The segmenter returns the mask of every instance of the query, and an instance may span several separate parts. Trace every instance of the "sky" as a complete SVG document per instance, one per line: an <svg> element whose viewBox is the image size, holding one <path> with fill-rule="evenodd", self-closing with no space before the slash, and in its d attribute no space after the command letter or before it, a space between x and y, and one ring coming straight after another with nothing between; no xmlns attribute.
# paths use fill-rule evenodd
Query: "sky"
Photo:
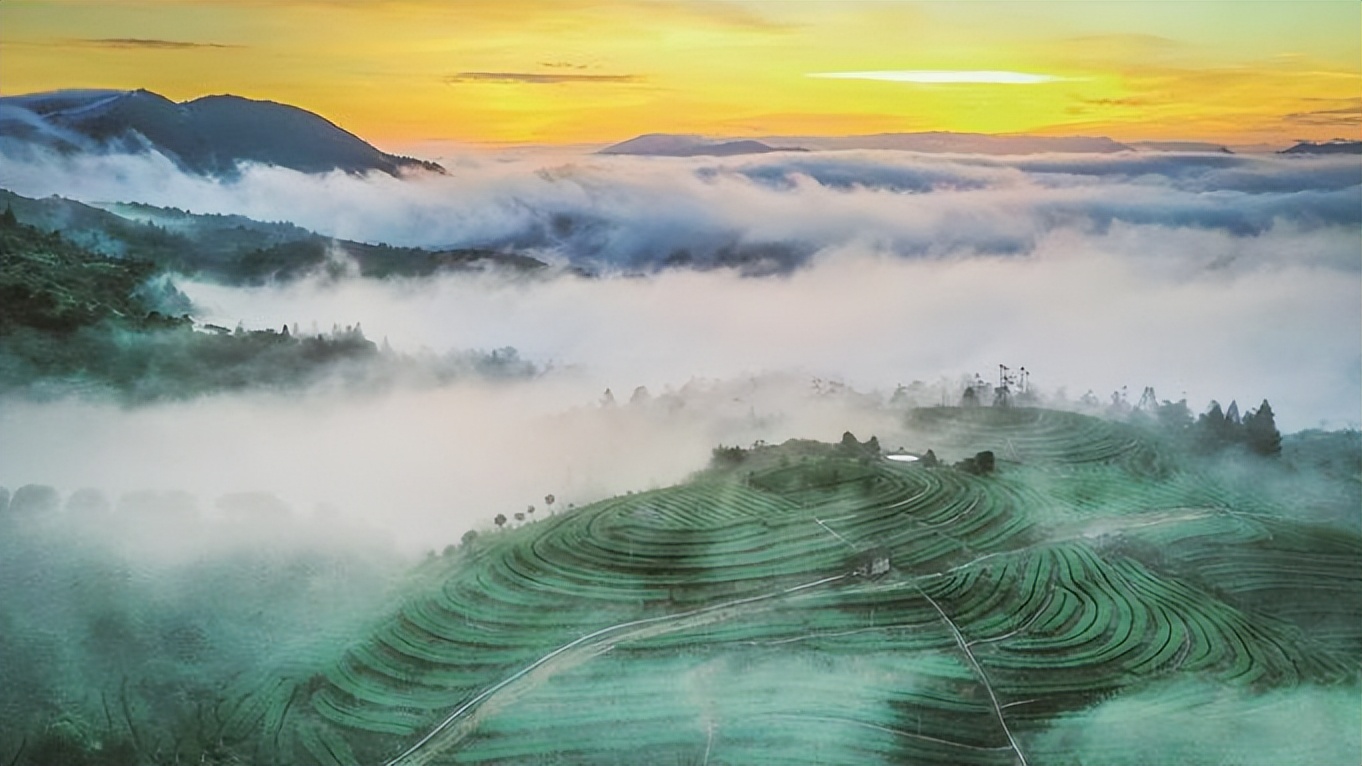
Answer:
<svg viewBox="0 0 1362 766"><path fill-rule="evenodd" d="M146 88L179 101L222 92L289 103L317 112L386 149L440 141L487 145L608 143L651 132L753 137L932 131L1109 136L1118 140L1204 140L1233 145L1280 144L1362 135L1362 4L1349 0L1318 2L783 2L642 0L7 0L0 4L0 93L7 95L64 88Z"/></svg>

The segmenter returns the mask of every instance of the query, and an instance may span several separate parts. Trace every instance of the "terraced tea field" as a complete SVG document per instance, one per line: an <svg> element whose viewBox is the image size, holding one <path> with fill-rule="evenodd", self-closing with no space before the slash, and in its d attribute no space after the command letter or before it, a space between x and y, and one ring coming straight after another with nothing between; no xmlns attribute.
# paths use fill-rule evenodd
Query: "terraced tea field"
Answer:
<svg viewBox="0 0 1362 766"><path fill-rule="evenodd" d="M1129 757L1116 743L1138 741L1146 763L1217 758L1215 727L1291 714L1293 694L1324 694L1343 721L1357 722L1362 630L1362 539L1356 531L1307 524L1294 512L1207 479L1193 462L1132 427L1069 413L984 408L919 410L910 417L922 448L961 456L989 448L998 456L997 472L979 477L956 469L841 456L832 448L759 448L733 470L709 472L682 486L618 497L480 539L428 565L406 599L375 631L317 672L286 673L222 704L234 753L250 763L382 764L993 764L1102 763ZM1355 746L1356 726L1322 738L1269 740L1252 763L1322 762ZM1175 735L1200 709L1211 727L1201 739Z"/></svg>

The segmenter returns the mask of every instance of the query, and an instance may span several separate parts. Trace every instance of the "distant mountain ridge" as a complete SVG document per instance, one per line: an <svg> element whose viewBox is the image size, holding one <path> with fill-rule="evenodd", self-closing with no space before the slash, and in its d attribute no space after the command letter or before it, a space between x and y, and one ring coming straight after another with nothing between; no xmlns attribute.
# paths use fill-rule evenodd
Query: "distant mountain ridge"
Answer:
<svg viewBox="0 0 1362 766"><path fill-rule="evenodd" d="M155 150L174 160L184 170L204 175L235 176L241 163L253 162L311 173L338 171L357 173L376 171L394 175L409 171L444 172L438 164L385 153L322 117L299 107L229 95L215 95L177 103L150 91L66 90L0 98L0 151L19 151L36 146L67 153L114 151L141 152Z"/></svg>
<svg viewBox="0 0 1362 766"><path fill-rule="evenodd" d="M1335 139L1331 141L1317 143L1306 140L1278 153L1295 155L1304 154L1362 154L1362 141L1342 139Z"/></svg>
<svg viewBox="0 0 1362 766"><path fill-rule="evenodd" d="M729 156L787 151L803 152L808 150L801 147L775 147L759 141L747 139L739 140L711 140L698 135L660 134L642 135L599 150L598 154L687 157L698 156Z"/></svg>
<svg viewBox="0 0 1362 766"><path fill-rule="evenodd" d="M838 150L866 149L911 151L933 153L1011 154L1058 153L1110 153L1135 150L1132 146L1104 137L1068 137L1001 135L933 131L912 133L889 133L854 136L776 136L742 140L671 134L647 134L603 148L598 154L665 156L724 156L782 151Z"/></svg>
<svg viewBox="0 0 1362 766"><path fill-rule="evenodd" d="M1187 152L1233 154L1232 150L1222 145L1208 142L1186 141L1139 141L1137 142L1129 142L1129 146L1140 151L1161 152Z"/></svg>

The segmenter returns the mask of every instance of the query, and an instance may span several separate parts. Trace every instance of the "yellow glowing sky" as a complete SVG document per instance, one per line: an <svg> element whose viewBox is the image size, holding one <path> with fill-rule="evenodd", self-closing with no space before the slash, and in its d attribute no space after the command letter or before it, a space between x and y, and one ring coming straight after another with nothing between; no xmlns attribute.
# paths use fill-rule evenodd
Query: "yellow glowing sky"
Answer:
<svg viewBox="0 0 1362 766"><path fill-rule="evenodd" d="M1110 136L1119 140L1207 140L1233 144L1288 143L1298 139L1362 138L1362 3L1352 0L1269 2L944 2L601 0L5 0L0 3L0 91L7 95L70 87L148 89L178 100L225 92L299 105L387 147L439 140L481 143L607 143L649 131L726 136L821 135L934 130ZM1005 77L946 75L934 79L1038 79L1042 82L911 82L914 76L813 77L809 75L920 72L1013 72Z"/></svg>

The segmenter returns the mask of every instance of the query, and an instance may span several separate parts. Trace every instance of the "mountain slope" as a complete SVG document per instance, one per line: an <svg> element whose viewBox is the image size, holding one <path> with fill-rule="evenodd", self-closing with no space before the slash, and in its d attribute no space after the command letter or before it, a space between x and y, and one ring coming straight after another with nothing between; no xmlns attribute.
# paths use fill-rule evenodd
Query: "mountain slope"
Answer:
<svg viewBox="0 0 1362 766"><path fill-rule="evenodd" d="M414 170L443 171L436 164L387 154L318 115L293 106L226 95L208 96L179 104L147 90L128 91L64 91L0 98L0 131L12 151L27 146L41 146L68 153L82 151L160 151L187 171L210 175L233 175L241 162L254 162L313 173L337 170L354 173L376 171L392 174Z"/></svg>
<svg viewBox="0 0 1362 766"><path fill-rule="evenodd" d="M54 233L47 233L19 223L7 207L0 219L0 336L9 336L20 328L31 328L54 333L68 333L110 318L140 320L153 309L136 295L136 291L155 269L149 262L107 258L80 248Z"/></svg>
<svg viewBox="0 0 1362 766"><path fill-rule="evenodd" d="M238 215L194 214L182 210L131 203L107 205L101 208L58 197L34 200L0 188L0 208L11 208L19 222L47 230L56 230L71 241L106 256L147 260L165 270L231 284L258 284L271 280L283 281L333 269L341 261L352 262L360 276L380 278L394 276L427 276L441 271L495 268L527 273L544 268L546 264L528 256L482 248L435 250L388 246L333 239L288 223L258 221Z"/></svg>

